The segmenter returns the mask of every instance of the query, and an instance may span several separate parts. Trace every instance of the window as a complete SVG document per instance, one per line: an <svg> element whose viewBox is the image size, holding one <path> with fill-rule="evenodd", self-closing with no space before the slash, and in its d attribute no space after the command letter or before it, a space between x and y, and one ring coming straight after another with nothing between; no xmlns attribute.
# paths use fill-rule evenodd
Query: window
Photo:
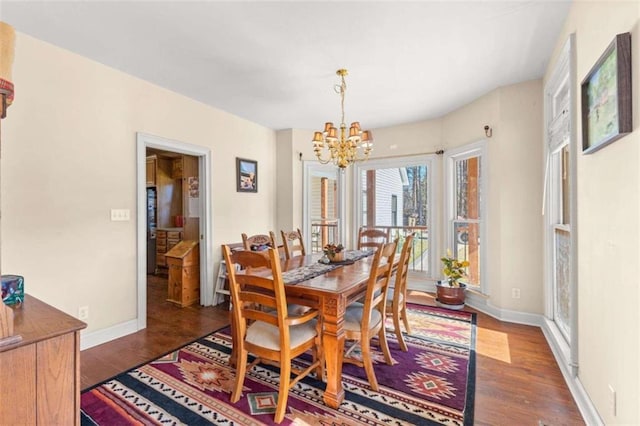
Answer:
<svg viewBox="0 0 640 426"><path fill-rule="evenodd" d="M483 191L485 175L483 166L484 156L484 141L458 149L446 154L445 161L447 172L446 194L448 198L446 216L448 220L447 231L447 247L458 260L465 260L469 262L468 274L464 282L469 286L478 288L485 292L482 279L485 249L482 245L486 220Z"/></svg>
<svg viewBox="0 0 640 426"><path fill-rule="evenodd" d="M435 186L433 176L437 176L435 169L437 162L435 154L422 156L400 157L391 159L371 160L357 164L354 168L356 186L357 204L354 219L354 235L361 226L390 229L392 238L398 238L402 241L406 233L415 231L414 246L414 257L409 268L422 274L426 277L433 277L430 272L438 269L434 264L435 259L433 247L430 243L430 231L433 227L433 213L432 193Z"/></svg>

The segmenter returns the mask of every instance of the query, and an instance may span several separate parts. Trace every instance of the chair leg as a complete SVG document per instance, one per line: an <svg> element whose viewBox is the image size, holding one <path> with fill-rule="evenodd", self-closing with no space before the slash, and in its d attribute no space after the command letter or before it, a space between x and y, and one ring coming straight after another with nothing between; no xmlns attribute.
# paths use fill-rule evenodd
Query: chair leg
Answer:
<svg viewBox="0 0 640 426"><path fill-rule="evenodd" d="M231 396L231 403L237 403L241 396L246 372L247 360L248 354L246 350L239 348L238 353L238 357L236 363L236 378L235 387Z"/></svg>
<svg viewBox="0 0 640 426"><path fill-rule="evenodd" d="M366 374L372 390L377 391L379 390L379 386L375 374L372 361L371 354L370 343L370 339L365 336L364 335L362 341L360 342L362 354L362 359Z"/></svg>
<svg viewBox="0 0 640 426"><path fill-rule="evenodd" d="M395 329L395 333L397 337L398 342L402 351L407 352L408 350L407 346L402 333L400 325L400 312L393 314L393 320Z"/></svg>
<svg viewBox="0 0 640 426"><path fill-rule="evenodd" d="M411 334L411 329L408 321L408 317L406 307L407 306L403 306L401 310L401 314L405 328L407 334Z"/></svg>
<svg viewBox="0 0 640 426"><path fill-rule="evenodd" d="M289 389L291 378L291 362L290 358L285 360L281 360L280 365L280 377L279 392L277 401L277 405L274 417L274 422L279 423L283 420L286 411Z"/></svg>
<svg viewBox="0 0 640 426"><path fill-rule="evenodd" d="M385 327L381 327L378 333L379 341L379 343L384 354L385 360L388 365L392 365L394 363L393 362L386 337Z"/></svg>

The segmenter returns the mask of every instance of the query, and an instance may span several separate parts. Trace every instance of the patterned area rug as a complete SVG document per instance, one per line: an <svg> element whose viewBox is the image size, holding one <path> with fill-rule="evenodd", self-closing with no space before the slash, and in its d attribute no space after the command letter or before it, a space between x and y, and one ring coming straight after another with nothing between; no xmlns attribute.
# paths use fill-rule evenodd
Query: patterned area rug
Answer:
<svg viewBox="0 0 640 426"><path fill-rule="evenodd" d="M305 378L291 390L284 425L472 425L475 387L475 314L410 304L409 312L412 335L404 335L410 351L401 352L392 332L388 333L390 349L395 362L392 366L385 365L382 353L374 347L377 361L375 369L380 388L379 392L371 391L363 369L345 363L342 376L346 399L337 410L328 408L322 401L324 383L312 377ZM272 424L279 379L279 369L259 364L249 372L245 380L243 397L235 405L229 402L236 371L227 367L231 346L229 330L225 328L154 361L120 375L81 394L81 420L83 425L177 424L196 425L210 424L233 425L255 425ZM297 361L303 366L309 361L303 357Z"/></svg>

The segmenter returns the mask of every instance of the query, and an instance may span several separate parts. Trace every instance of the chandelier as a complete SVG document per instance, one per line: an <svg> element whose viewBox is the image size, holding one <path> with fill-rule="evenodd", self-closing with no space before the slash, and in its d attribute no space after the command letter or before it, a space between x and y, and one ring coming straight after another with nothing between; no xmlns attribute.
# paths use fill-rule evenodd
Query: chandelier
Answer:
<svg viewBox="0 0 640 426"><path fill-rule="evenodd" d="M367 130L362 131L359 122L352 122L347 135L347 128L344 118L344 100L346 88L345 77L349 72L345 69L340 69L335 72L341 79L341 85L334 85L334 90L341 96L341 113L340 132L339 136L336 128L332 122L325 123L324 132L315 132L313 138L314 152L320 163L325 164L332 162L342 170L354 162L368 159L370 153L373 147L373 140L371 132ZM326 147L328 151L328 158L323 158L322 150ZM362 150L363 155L361 158L358 154L358 149Z"/></svg>

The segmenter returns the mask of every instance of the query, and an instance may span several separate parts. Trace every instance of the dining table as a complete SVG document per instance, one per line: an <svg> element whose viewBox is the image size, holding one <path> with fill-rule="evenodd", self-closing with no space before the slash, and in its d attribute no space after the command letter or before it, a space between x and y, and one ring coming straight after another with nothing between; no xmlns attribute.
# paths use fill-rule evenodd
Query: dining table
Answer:
<svg viewBox="0 0 640 426"><path fill-rule="evenodd" d="M343 327L346 308L349 304L361 298L365 294L370 273L373 256L368 253L353 251L346 253L347 261L334 265L333 269L316 275L299 281L295 279L298 271L304 271L308 269L315 269L322 254L315 254L300 256L295 256L281 263L287 300L292 300L299 304L304 304L305 300L318 309L323 322L322 343L325 362L326 382L326 388L323 395L324 403L333 408L337 408L344 399L344 391L341 380L345 341L345 335ZM294 282L290 282L290 277L294 277ZM353 261L354 256L359 259Z"/></svg>

